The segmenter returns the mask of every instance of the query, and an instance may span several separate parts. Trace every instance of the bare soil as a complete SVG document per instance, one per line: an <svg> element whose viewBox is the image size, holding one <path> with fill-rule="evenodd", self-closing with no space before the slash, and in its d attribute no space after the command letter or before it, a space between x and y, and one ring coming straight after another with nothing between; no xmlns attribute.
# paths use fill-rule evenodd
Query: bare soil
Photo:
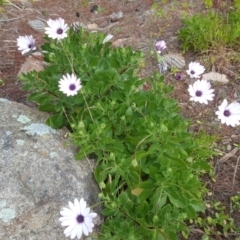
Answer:
<svg viewBox="0 0 240 240"><path fill-rule="evenodd" d="M84 1L68 0L44 0L33 2L24 1L22 2L11 2L15 5L5 6L0 16L0 80L0 97L23 103L33 107L36 107L27 101L27 93L21 90L21 84L17 79L17 74L26 58L17 50L16 39L21 35L33 35L39 46L43 41L44 32L36 32L27 24L28 20L39 19L47 20L61 17L65 19L68 24L79 21L85 24L96 23L101 30L114 35L113 42L117 40L121 47L130 45L134 50L142 50L146 55L145 66L142 71L143 76L151 75L155 71L159 71L156 58L150 55L150 51L154 49L155 40L162 39L166 41L168 53L181 53L180 44L177 38L177 32L182 26L181 16L192 15L198 12L206 11L203 1L185 0L172 1L168 0L100 0ZM227 207L228 214L231 210L230 197L240 193L240 127L233 128L220 124L215 115L215 110L225 97L230 101L240 101L240 86L238 76L238 66L229 65L219 57L214 66L218 72L226 74L230 81L227 85L214 84L215 94L214 100L206 106L190 102L187 90L189 84L194 82L186 76L183 81L176 80L173 73L165 73L165 82L174 86L172 97L176 99L181 107L182 116L192 120L191 131L198 132L205 131L216 138L217 142L215 146L220 155L210 159L216 175L215 180L203 179L210 192L208 198L221 202ZM231 5L231 1L224 1L214 0L214 8L221 12ZM192 61L202 61L201 57L192 52L188 52L184 55L187 65ZM113 23L109 19L110 14L123 12L123 18ZM235 211L232 215L236 225L240 227L240 212ZM201 239L201 231L196 230L190 239ZM216 234L215 239L236 239L236 235L224 237ZM205 67L210 72L213 66L208 63ZM92 11L94 5L98 5L98 11ZM159 6L153 11L154 2ZM227 158L223 161L219 161L222 156ZM223 51L221 56L228 54ZM237 147L236 151L232 151Z"/></svg>

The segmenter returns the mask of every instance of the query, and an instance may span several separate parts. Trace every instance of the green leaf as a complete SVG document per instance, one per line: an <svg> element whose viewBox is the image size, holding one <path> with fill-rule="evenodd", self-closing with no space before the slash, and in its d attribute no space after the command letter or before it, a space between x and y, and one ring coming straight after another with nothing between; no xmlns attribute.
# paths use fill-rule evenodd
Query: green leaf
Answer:
<svg viewBox="0 0 240 240"><path fill-rule="evenodd" d="M39 104L43 104L48 100L47 98L47 94L42 92L34 92L36 93L32 93L30 96L29 94L28 101L37 102Z"/></svg>
<svg viewBox="0 0 240 240"><path fill-rule="evenodd" d="M139 216L137 217L144 218L145 218L150 208L150 207L147 201L143 201L136 207L136 211L135 209L137 215Z"/></svg>
<svg viewBox="0 0 240 240"><path fill-rule="evenodd" d="M154 232L150 229L149 228L140 226L141 227L136 228L136 232L142 236L146 237L144 238L147 239L151 239L151 237L153 233Z"/></svg>
<svg viewBox="0 0 240 240"><path fill-rule="evenodd" d="M88 66L89 68L93 67L97 65L99 61L99 57L97 56L94 56L90 57L90 58L88 62Z"/></svg>
<svg viewBox="0 0 240 240"><path fill-rule="evenodd" d="M101 213L103 216L115 216L117 214L118 210L116 209L105 208Z"/></svg>
<svg viewBox="0 0 240 240"><path fill-rule="evenodd" d="M172 190L170 195L169 190L167 193L169 199L171 203L175 206L179 208L185 208L186 206L186 201L182 196L181 197L179 193L174 192L174 190Z"/></svg>
<svg viewBox="0 0 240 240"><path fill-rule="evenodd" d="M45 105L41 105L37 108L41 111L48 112L55 112L55 106L50 104L43 104Z"/></svg>
<svg viewBox="0 0 240 240"><path fill-rule="evenodd" d="M46 121L46 125L47 124L53 128L58 129L56 128L60 128L64 125L63 122L63 112L61 112L59 113L49 117Z"/></svg>
<svg viewBox="0 0 240 240"><path fill-rule="evenodd" d="M141 182L139 185L140 188L147 189L152 189L154 186L152 182L150 181L143 181L145 182Z"/></svg>

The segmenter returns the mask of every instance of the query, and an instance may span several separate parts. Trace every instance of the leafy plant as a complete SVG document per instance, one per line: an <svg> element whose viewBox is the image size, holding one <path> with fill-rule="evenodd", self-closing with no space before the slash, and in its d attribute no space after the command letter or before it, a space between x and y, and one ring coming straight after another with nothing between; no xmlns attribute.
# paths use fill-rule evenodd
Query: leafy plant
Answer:
<svg viewBox="0 0 240 240"><path fill-rule="evenodd" d="M236 195L231 197L232 206L231 213L236 210L240 210L240 193L236 194Z"/></svg>
<svg viewBox="0 0 240 240"><path fill-rule="evenodd" d="M196 218L195 223L196 225L204 230L205 234L202 239L213 239L211 240L216 239L217 236L223 236L227 237L230 235L236 235L238 230L234 223L234 219L229 216L230 215L226 213L226 207L224 206L219 202L210 202L208 204L211 209L210 210L211 214L208 214L208 216L203 215L205 216L202 217L200 216Z"/></svg>
<svg viewBox="0 0 240 240"><path fill-rule="evenodd" d="M204 0L204 5L205 3L206 8L210 8L214 5L213 4L212 0Z"/></svg>
<svg viewBox="0 0 240 240"><path fill-rule="evenodd" d="M223 21L220 14L212 10L204 14L202 13L183 19L184 28L180 29L178 37L181 42L181 47L184 51L193 50L199 52L207 50L211 48L217 44L224 44L226 36L224 34L222 26L223 25Z"/></svg>
<svg viewBox="0 0 240 240"><path fill-rule="evenodd" d="M196 52L202 52L208 50L214 49L216 50L222 46L231 47L235 49L239 47L240 29L240 9L238 8L234 10L228 11L226 17L222 15L218 12L211 10L206 13L202 13L191 16L183 19L184 28L180 29L178 37L181 42L181 48L185 51L192 50Z"/></svg>
<svg viewBox="0 0 240 240"><path fill-rule="evenodd" d="M124 48L112 48L110 43L103 43L104 35L99 33L89 33L81 28L77 33L70 29L68 37L58 41L45 37L46 42L42 47L46 68L40 72L33 71L27 74L23 74L20 78L24 85L24 89L31 92L28 100L36 102L39 106L39 110L52 113L46 122L53 128L68 127L71 133L70 135L74 142L80 149L76 156L77 159L83 159L94 153L97 164L94 175L101 191L99 197L104 205L103 215L105 219L99 239L134 240L153 239L176 239L180 232L188 234L187 220L196 218L199 212L204 212L205 208L203 198L206 190L199 178L202 174L210 171L210 167L206 160L213 154L210 147L212 142L205 134L194 136L188 132L189 123L180 116L178 103L169 97L173 88L164 84L164 77L157 73L150 77L143 79L138 77L138 70L144 56L140 51L134 52L130 47ZM66 73L73 73L81 79L82 88L77 95L68 97L59 90L59 79ZM149 91L143 91L144 82L149 82L152 87Z"/></svg>

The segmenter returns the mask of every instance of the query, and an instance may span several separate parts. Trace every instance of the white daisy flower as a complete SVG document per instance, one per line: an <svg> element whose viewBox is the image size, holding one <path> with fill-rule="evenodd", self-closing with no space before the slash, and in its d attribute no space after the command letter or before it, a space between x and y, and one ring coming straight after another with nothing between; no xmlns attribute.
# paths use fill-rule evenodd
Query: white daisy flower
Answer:
<svg viewBox="0 0 240 240"><path fill-rule="evenodd" d="M74 199L74 205L73 203L69 201L69 208L63 208L63 211L60 211L60 213L63 217L59 218L60 221L62 226L67 226L67 227L64 231L65 236L68 237L70 236L71 239L75 239L73 238L77 237L77 239L81 239L83 232L87 237L93 230L94 225L92 221L97 215L96 213L90 213L90 208L86 206L86 202L82 197L79 202L78 199Z"/></svg>
<svg viewBox="0 0 240 240"><path fill-rule="evenodd" d="M200 78L200 76L203 72L204 73L205 70L204 65L203 67L200 63L196 62L191 62L189 65L189 69L186 71L188 75L192 78Z"/></svg>
<svg viewBox="0 0 240 240"><path fill-rule="evenodd" d="M32 35L28 35L24 36L19 36L17 40L17 44L19 52L20 51L22 51L22 55L23 55L34 50L36 50L35 41L35 40Z"/></svg>
<svg viewBox="0 0 240 240"><path fill-rule="evenodd" d="M109 34L104 38L103 43L103 44L107 42L113 38L113 35L111 34Z"/></svg>
<svg viewBox="0 0 240 240"><path fill-rule="evenodd" d="M162 50L166 49L166 44L164 40L159 40L161 41L157 41L155 44L155 47L156 51L160 54Z"/></svg>
<svg viewBox="0 0 240 240"><path fill-rule="evenodd" d="M211 84L205 80L197 80L194 84L189 86L188 91L190 95L191 96L190 101L193 101L201 103L208 104L208 100L209 101L213 100L214 94L213 95L214 89L211 89Z"/></svg>
<svg viewBox="0 0 240 240"><path fill-rule="evenodd" d="M68 75L63 75L59 82L59 90L68 96L73 96L77 94L77 93L82 87L80 79L77 78L75 74L70 74L72 75L66 74Z"/></svg>
<svg viewBox="0 0 240 240"><path fill-rule="evenodd" d="M47 21L48 27L45 28L45 34L47 34L49 38L56 39L63 39L63 38L67 37L67 33L66 33L69 28L67 24L66 25L64 19L60 18L59 18L55 20L50 19Z"/></svg>
<svg viewBox="0 0 240 240"><path fill-rule="evenodd" d="M228 105L228 103L226 99L224 99L222 103L218 108L218 111L216 111L216 115L218 115L218 117L221 121L222 125L223 124L225 123L228 127L229 125L233 127L234 127L240 124L240 103L236 102L234 102Z"/></svg>

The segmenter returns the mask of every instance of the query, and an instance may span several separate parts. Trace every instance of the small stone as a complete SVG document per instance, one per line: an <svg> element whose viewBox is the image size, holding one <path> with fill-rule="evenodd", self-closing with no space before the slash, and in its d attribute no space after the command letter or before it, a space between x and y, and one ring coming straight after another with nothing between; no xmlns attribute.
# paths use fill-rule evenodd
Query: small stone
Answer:
<svg viewBox="0 0 240 240"><path fill-rule="evenodd" d="M92 24L88 24L87 27L89 30L94 30L98 29L98 25L95 23L90 23Z"/></svg>
<svg viewBox="0 0 240 240"><path fill-rule="evenodd" d="M35 58L31 56L29 56L22 65L19 72L18 72L17 76L19 77L22 73L27 74L29 72L34 70L38 72L39 71L45 70L44 69L43 65L44 65L43 61Z"/></svg>
<svg viewBox="0 0 240 240"><path fill-rule="evenodd" d="M115 40L112 44L112 46L117 47L123 47L127 40L127 38L122 38L124 39L119 39Z"/></svg>
<svg viewBox="0 0 240 240"><path fill-rule="evenodd" d="M221 74L216 72L208 72L210 73L206 73L202 75L202 79L210 81L219 82L225 84L229 82L229 81L226 76L225 74Z"/></svg>
<svg viewBox="0 0 240 240"><path fill-rule="evenodd" d="M167 54L163 56L163 60L162 61L168 65L169 69L175 68L177 69L181 69L186 66L185 60L183 56L177 53L169 53L171 54Z"/></svg>
<svg viewBox="0 0 240 240"><path fill-rule="evenodd" d="M110 21L113 22L119 21L122 17L123 19L123 12L119 11L121 12L116 13L112 13L109 17Z"/></svg>
<svg viewBox="0 0 240 240"><path fill-rule="evenodd" d="M73 22L71 25L71 27L73 27L74 32L76 32L81 28L87 29L87 26L83 23L79 21L75 21L77 22Z"/></svg>
<svg viewBox="0 0 240 240"><path fill-rule="evenodd" d="M110 21L107 20L103 21L103 22L99 24L99 28L104 28L110 23L108 22Z"/></svg>
<svg viewBox="0 0 240 240"><path fill-rule="evenodd" d="M227 151L231 151L232 147L229 143L226 148Z"/></svg>
<svg viewBox="0 0 240 240"><path fill-rule="evenodd" d="M34 19L36 20L30 20L28 21L28 25L34 30L38 32L41 32L45 31L46 25L44 22L38 19Z"/></svg>

